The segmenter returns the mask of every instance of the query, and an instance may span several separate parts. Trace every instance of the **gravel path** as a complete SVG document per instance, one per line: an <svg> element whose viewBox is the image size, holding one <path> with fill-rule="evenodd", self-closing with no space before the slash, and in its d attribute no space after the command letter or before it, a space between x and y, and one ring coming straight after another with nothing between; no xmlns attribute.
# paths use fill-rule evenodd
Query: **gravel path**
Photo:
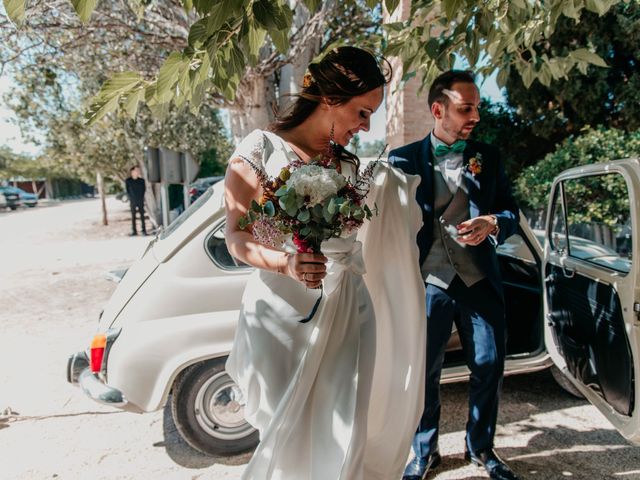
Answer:
<svg viewBox="0 0 640 480"><path fill-rule="evenodd" d="M116 285L106 279L106 272L128 266L143 250L148 239L127 237L129 225L127 205L109 198L110 227L99 226L99 201L88 200L54 203L16 212L0 212L0 431L0 480L11 479L238 479L250 455L228 458L205 457L184 444L173 428L169 409L144 415L121 412L97 404L84 397L80 390L67 384L65 374L67 355L84 348L97 327L97 316ZM496 441L499 452L524 479L611 479L640 480L640 448L627 444L596 409L585 402L569 396L557 386L548 372L506 378ZM489 478L482 471L467 465L462 457L467 405L466 384L443 386L443 411L441 451L445 458L442 465L428 480Z"/></svg>

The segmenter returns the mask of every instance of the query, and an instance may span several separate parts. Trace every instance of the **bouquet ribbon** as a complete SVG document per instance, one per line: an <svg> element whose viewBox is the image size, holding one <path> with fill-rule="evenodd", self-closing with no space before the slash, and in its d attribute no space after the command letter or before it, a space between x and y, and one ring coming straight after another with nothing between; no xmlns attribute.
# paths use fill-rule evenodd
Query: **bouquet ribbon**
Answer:
<svg viewBox="0 0 640 480"><path fill-rule="evenodd" d="M321 287L320 296L316 302L308 316L299 321L302 323L308 323L314 316L324 295L330 295L340 287L346 272L350 272L357 275L361 275L365 273L365 268L361 242L350 239L332 239L322 244L322 252L329 260L327 268L327 274ZM340 248L341 245L350 246L348 250Z"/></svg>

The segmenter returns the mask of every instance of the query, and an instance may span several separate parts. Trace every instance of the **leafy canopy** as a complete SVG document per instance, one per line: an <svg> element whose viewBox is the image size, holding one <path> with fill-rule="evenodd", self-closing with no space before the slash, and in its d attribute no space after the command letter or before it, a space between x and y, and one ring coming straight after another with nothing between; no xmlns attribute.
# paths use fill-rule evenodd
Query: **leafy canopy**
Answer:
<svg viewBox="0 0 640 480"><path fill-rule="evenodd" d="M546 85L567 75L574 67L583 68L590 64L606 66L604 60L589 48L578 48L559 55L538 55L533 47L535 42L551 37L560 16L566 16L578 23L585 10L602 15L621 0L414 0L408 20L385 25L389 37L383 44L385 55L402 57L406 79L419 73L425 86L439 73L452 67L455 55L464 57L469 65L487 76L497 69L499 85L504 85L512 69L518 73L527 87L537 79ZM211 89L232 101L244 75L246 68L257 64L261 50L269 38L275 54L285 55L295 34L293 11L286 0L179 0L190 20L188 46L169 55L154 80L147 80L139 73L132 71L117 72L105 82L87 113L87 121L94 122L117 107L133 116L142 101L160 114L172 103L180 107L188 103L195 109L202 103L206 91ZM24 20L26 0L3 0L8 14L17 25ZM79 17L85 22L89 22L93 11L98 5L98 0L70 0ZM333 0L303 0L304 5L312 13L319 11L329 12L336 6ZM141 14L150 0L127 0L130 6ZM384 0L384 5L391 14L395 11L400 0ZM366 5L372 8L383 2L365 0ZM357 0L344 0L348 4L355 4Z"/></svg>

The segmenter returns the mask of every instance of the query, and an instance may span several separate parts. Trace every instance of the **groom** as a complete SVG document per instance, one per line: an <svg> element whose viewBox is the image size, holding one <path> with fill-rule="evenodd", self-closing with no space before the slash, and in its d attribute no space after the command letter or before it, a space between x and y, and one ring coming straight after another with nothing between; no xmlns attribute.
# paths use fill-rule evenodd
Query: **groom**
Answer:
<svg viewBox="0 0 640 480"><path fill-rule="evenodd" d="M479 120L480 95L470 71L447 71L436 78L429 90L428 103L435 120L435 128L425 139L390 151L389 158L391 164L409 174L417 174L423 178L415 196L422 209L424 225L417 235L422 273L426 283L427 329L426 362L426 389L423 415L413 441L414 458L405 469L403 480L421 480L442 461L438 449L438 432L441 407L439 386L446 345L455 321L461 339L467 365L471 371L469 409L466 431L465 459L484 467L493 479L513 480L518 478L494 452L493 445L504 366L506 333L503 293L495 246L517 231L518 211L497 148L483 143L467 140Z"/></svg>

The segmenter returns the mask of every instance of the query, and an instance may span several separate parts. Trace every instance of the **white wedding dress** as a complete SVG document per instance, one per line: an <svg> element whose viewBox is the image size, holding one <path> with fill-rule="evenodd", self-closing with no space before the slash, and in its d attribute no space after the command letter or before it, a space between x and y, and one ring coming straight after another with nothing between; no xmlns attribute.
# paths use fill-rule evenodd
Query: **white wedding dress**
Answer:
<svg viewBox="0 0 640 480"><path fill-rule="evenodd" d="M378 170L367 203L376 203L380 213L364 225L357 236L331 239L323 243L322 251L329 259L322 300L312 320L305 324L298 321L308 315L320 294L289 277L258 269L253 273L245 289L234 345L226 365L227 371L244 393L246 419L260 431L260 443L241 478L248 480L393 480L400 478L408 456L412 438L422 412L424 388L425 321L424 285L420 274L415 236L421 224L421 215L415 197L418 179L383 165ZM257 130L248 136L234 152L273 177L286 165L297 158L287 143L273 133ZM356 174L350 164L342 163L342 172L347 176Z"/></svg>

